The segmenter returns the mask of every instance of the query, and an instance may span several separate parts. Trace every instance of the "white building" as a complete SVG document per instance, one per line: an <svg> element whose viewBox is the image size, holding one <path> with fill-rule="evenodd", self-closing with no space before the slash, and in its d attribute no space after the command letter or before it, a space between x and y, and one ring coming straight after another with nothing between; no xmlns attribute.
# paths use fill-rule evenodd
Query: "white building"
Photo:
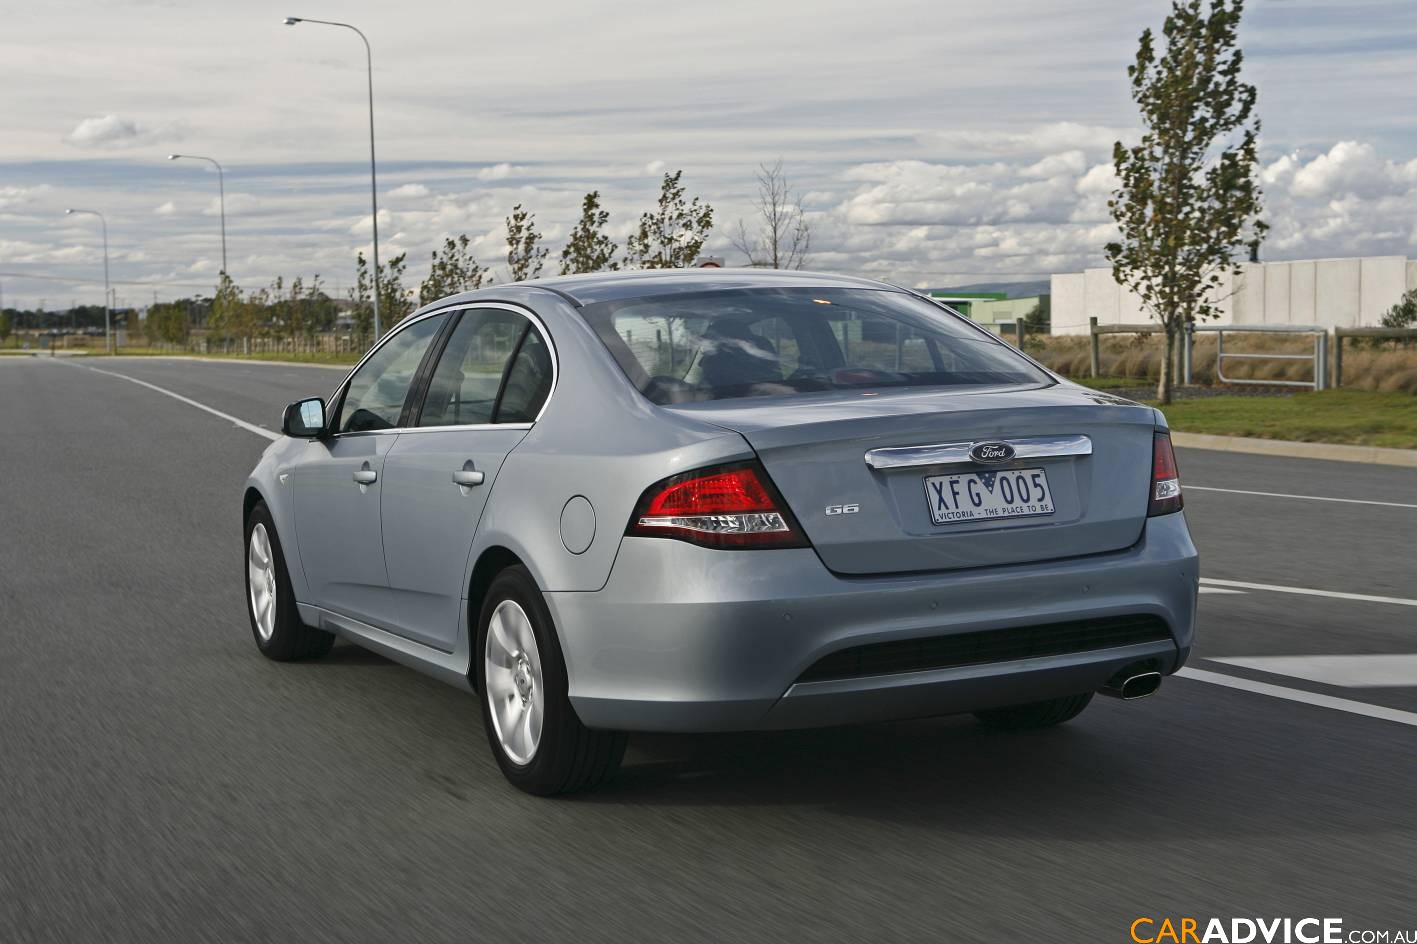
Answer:
<svg viewBox="0 0 1417 944"><path fill-rule="evenodd" d="M1308 324L1351 327L1379 325L1381 317L1410 289L1417 289L1417 261L1398 256L1367 257L1244 264L1234 281L1227 275L1220 292L1222 316L1215 323L1256 324L1269 323ZM1051 277L1052 312L1051 327L1052 334L1087 334L1090 317L1096 317L1100 324L1143 323L1154 321L1142 308L1136 295L1117 284L1110 268L1088 269L1081 273L1056 274Z"/></svg>

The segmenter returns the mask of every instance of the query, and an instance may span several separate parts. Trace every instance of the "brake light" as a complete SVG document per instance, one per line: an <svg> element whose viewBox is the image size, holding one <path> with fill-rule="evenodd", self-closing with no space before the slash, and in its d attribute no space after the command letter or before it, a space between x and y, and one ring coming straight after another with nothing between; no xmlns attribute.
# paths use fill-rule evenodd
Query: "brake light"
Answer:
<svg viewBox="0 0 1417 944"><path fill-rule="evenodd" d="M672 538L712 548L798 548L808 546L799 526L757 461L692 471L668 478L648 488L639 500L626 533L635 536Z"/></svg>
<svg viewBox="0 0 1417 944"><path fill-rule="evenodd" d="M1178 468L1169 434L1165 432L1157 432L1154 437L1152 479L1147 517L1162 515L1180 511L1183 506L1183 498L1179 476Z"/></svg>

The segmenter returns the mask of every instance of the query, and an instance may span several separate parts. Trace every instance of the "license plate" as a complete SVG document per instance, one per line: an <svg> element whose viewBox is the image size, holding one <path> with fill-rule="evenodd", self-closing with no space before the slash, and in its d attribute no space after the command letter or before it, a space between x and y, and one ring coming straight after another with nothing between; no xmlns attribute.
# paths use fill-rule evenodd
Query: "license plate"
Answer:
<svg viewBox="0 0 1417 944"><path fill-rule="evenodd" d="M1021 469L993 472L974 472L924 477L927 504L933 523L938 525L952 522L1048 515L1055 511L1045 472L1041 469Z"/></svg>

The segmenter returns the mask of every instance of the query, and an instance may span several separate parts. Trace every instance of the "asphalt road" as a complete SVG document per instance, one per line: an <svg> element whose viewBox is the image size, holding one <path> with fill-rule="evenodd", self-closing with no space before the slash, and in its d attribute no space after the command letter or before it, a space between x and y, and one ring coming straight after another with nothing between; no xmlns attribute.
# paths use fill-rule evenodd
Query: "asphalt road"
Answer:
<svg viewBox="0 0 1417 944"><path fill-rule="evenodd" d="M61 941L1125 941L1137 916L1336 916L1351 928L1417 928L1412 862L1417 842L1417 727L1188 678L1171 678L1157 697L1129 704L1099 698L1077 722L1051 732L1003 736L958 718L773 735L635 738L622 775L597 794L556 801L529 799L506 786L486 749L474 698L343 643L322 662L276 666L255 653L242 602L239 487L267 442L247 429L90 366L142 379L252 423L274 428L285 402L332 389L340 374L307 367L117 359L88 364L5 358L0 371L0 942ZM1417 597L1417 509L1190 490L1186 509L1210 579L1402 598ZM1398 686L1343 687L1217 661L1252 656L1417 653L1417 606L1249 589L1202 596L1200 642L1193 669L1417 713L1417 676ZM1187 486L1417 504L1417 472L1400 469L1183 450L1179 460Z"/></svg>

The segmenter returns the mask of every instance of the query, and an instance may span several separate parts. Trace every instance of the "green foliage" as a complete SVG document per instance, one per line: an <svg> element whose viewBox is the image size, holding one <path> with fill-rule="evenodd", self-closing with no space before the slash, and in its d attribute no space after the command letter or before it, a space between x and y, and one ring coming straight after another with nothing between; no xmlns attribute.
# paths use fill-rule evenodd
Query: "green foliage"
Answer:
<svg viewBox="0 0 1417 944"><path fill-rule="evenodd" d="M224 340L234 338L251 336L251 327L248 309L241 290L227 273L221 273L217 293L213 297L211 313L208 319L208 332L212 338Z"/></svg>
<svg viewBox="0 0 1417 944"><path fill-rule="evenodd" d="M1049 328L1051 320L1051 298L1044 295L1024 317L1024 322L1029 333L1046 332Z"/></svg>
<svg viewBox="0 0 1417 944"><path fill-rule="evenodd" d="M446 238L441 254L437 249L433 250L430 272L419 288L419 304L424 305L442 298L481 287L486 273L474 258L469 249L470 239L465 233L456 238Z"/></svg>
<svg viewBox="0 0 1417 944"><path fill-rule="evenodd" d="M188 313L189 301L184 300L175 302L157 303L149 307L144 324L144 333L151 345L184 345L189 337L191 328Z"/></svg>
<svg viewBox="0 0 1417 944"><path fill-rule="evenodd" d="M406 253L401 253L378 266L378 281L381 328L385 333L414 310L413 291L403 286L403 278L406 267ZM355 334L360 345L367 345L372 338L374 281L373 273L363 255L360 251L356 257L356 284L349 296L354 305Z"/></svg>
<svg viewBox="0 0 1417 944"><path fill-rule="evenodd" d="M698 257L713 224L713 209L697 197L686 203L684 189L680 183L682 169L672 174L664 174L657 207L654 211L642 214L637 232L628 239L626 249L626 264L643 268L682 268L691 266Z"/></svg>
<svg viewBox="0 0 1417 944"><path fill-rule="evenodd" d="M1404 328L1417 327L1417 288L1407 291L1399 302L1393 306L1382 316L1381 323L1383 327L1392 328Z"/></svg>
<svg viewBox="0 0 1417 944"><path fill-rule="evenodd" d="M361 251L356 257L356 286L348 292L350 300L353 304L354 338L361 349L367 347L371 341L373 328L373 311L372 304L373 290L372 273Z"/></svg>
<svg viewBox="0 0 1417 944"><path fill-rule="evenodd" d="M1175 0L1164 24L1165 49L1158 57L1151 29L1143 31L1134 65L1128 67L1132 96L1140 111L1145 133L1135 147L1114 144L1114 163L1120 186L1108 203L1122 237L1105 248L1117 281L1133 290L1165 329L1169 366L1177 334L1189 323L1220 315L1217 293L1226 272L1238 272L1241 250L1256 250L1268 227L1258 219L1262 197L1254 175L1260 122L1255 116L1256 90L1239 77L1243 57L1236 40L1244 0L1211 0L1208 12L1202 0ZM1172 380L1170 368L1162 371L1157 393L1163 403L1170 403Z"/></svg>
<svg viewBox="0 0 1417 944"><path fill-rule="evenodd" d="M600 208L600 191L592 191L584 196L581 216L560 255L561 262L560 271L561 275L617 270L619 265L614 258L618 246L603 232L610 213Z"/></svg>
<svg viewBox="0 0 1417 944"><path fill-rule="evenodd" d="M0 309L0 341L7 340L12 332L12 321L7 311Z"/></svg>
<svg viewBox="0 0 1417 944"><path fill-rule="evenodd" d="M511 281L516 282L539 277L548 249L538 246L542 236L535 228L533 214L525 210L520 203L513 208L512 216L506 218L508 252L506 257Z"/></svg>

